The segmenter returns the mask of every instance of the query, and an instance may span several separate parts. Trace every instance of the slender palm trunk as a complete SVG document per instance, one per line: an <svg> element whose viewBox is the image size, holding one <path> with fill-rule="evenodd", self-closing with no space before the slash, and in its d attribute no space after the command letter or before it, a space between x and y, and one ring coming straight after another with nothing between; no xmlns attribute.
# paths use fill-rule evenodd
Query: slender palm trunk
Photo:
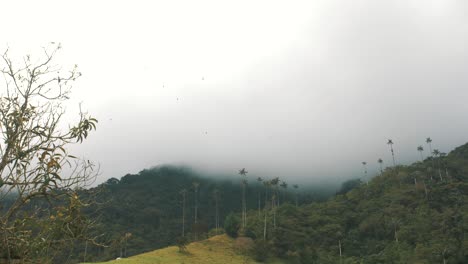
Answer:
<svg viewBox="0 0 468 264"><path fill-rule="evenodd" d="M245 194L246 192L245 187L245 183L242 183L242 228L245 229L246 225L246 201Z"/></svg>
<svg viewBox="0 0 468 264"><path fill-rule="evenodd" d="M267 228L267 215L268 211L265 207L264 212L264 220L263 235L264 240L266 240Z"/></svg>
<svg viewBox="0 0 468 264"><path fill-rule="evenodd" d="M440 157L438 159L438 171L441 182L443 180L441 172Z"/></svg>
<svg viewBox="0 0 468 264"><path fill-rule="evenodd" d="M340 260L341 262L342 252L341 245L341 241L340 239L338 245L339 243L339 252Z"/></svg>
<svg viewBox="0 0 468 264"><path fill-rule="evenodd" d="M399 242L397 233L397 229L395 225L394 230L394 236L397 243Z"/></svg>
<svg viewBox="0 0 468 264"><path fill-rule="evenodd" d="M267 208L268 202L268 187L269 186L265 185L265 197L264 214L264 219L263 236L264 240L266 240L267 230L267 216L268 212Z"/></svg>
<svg viewBox="0 0 468 264"><path fill-rule="evenodd" d="M186 236L185 235L185 213L186 201L185 192L183 195L183 202L182 219L182 237Z"/></svg>
<svg viewBox="0 0 468 264"><path fill-rule="evenodd" d="M425 192L425 198L427 199L428 192L427 189L425 182L423 180L423 184Z"/></svg>
<svg viewBox="0 0 468 264"><path fill-rule="evenodd" d="M277 187L276 191L277 201L277 205L279 208L280 204L280 195L281 193L278 187Z"/></svg>
<svg viewBox="0 0 468 264"><path fill-rule="evenodd" d="M195 223L196 224L198 220L198 191L199 190L195 189L195 213L194 217Z"/></svg>
<svg viewBox="0 0 468 264"><path fill-rule="evenodd" d="M273 219L273 226L275 230L276 228L276 202L275 200L276 196L275 194L272 198L272 203Z"/></svg>
<svg viewBox="0 0 468 264"><path fill-rule="evenodd" d="M433 150L432 149L432 144L429 142L428 141L429 149L432 157Z"/></svg>
<svg viewBox="0 0 468 264"><path fill-rule="evenodd" d="M127 245L127 238L125 235L124 242L124 257L126 257Z"/></svg>
<svg viewBox="0 0 468 264"><path fill-rule="evenodd" d="M443 264L446 264L446 261L445 254L447 250L447 249L446 247L442 253L443 259Z"/></svg>
<svg viewBox="0 0 468 264"><path fill-rule="evenodd" d="M421 150L420 152L421 160L422 164L424 161L423 154Z"/></svg>
<svg viewBox="0 0 468 264"><path fill-rule="evenodd" d="M394 153L393 146L391 145L390 144L392 157L393 162L393 166L396 167L396 163Z"/></svg>
<svg viewBox="0 0 468 264"><path fill-rule="evenodd" d="M431 143L428 143L429 145L431 156L431 158L432 168L435 169L434 156ZM432 181L433 179L433 170L431 170L431 174L430 176Z"/></svg>
<svg viewBox="0 0 468 264"><path fill-rule="evenodd" d="M84 258L84 262L86 262L87 253L88 241L85 241L85 246L84 255L83 260Z"/></svg>
<svg viewBox="0 0 468 264"><path fill-rule="evenodd" d="M258 208L259 218L261 215L261 192L259 189L258 194Z"/></svg>
<svg viewBox="0 0 468 264"><path fill-rule="evenodd" d="M216 196L215 199L215 224L216 234L218 233L219 225L219 213L218 200L218 196Z"/></svg>
<svg viewBox="0 0 468 264"><path fill-rule="evenodd" d="M367 170L365 170L365 177L367 187L369 184L368 185L369 182L367 176Z"/></svg>

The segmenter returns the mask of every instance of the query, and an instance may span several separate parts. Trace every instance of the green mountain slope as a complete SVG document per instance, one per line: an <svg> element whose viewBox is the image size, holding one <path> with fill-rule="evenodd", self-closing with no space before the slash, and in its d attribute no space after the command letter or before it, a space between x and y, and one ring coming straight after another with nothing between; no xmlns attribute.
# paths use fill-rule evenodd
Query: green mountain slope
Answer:
<svg viewBox="0 0 468 264"><path fill-rule="evenodd" d="M109 260L121 255L120 251L126 251L123 255L130 256L173 245L182 232L182 199L181 190L187 190L186 199L185 232L189 237L200 239L206 238L205 233L215 226L215 203L214 194L215 190L219 190L219 213L220 225L223 226L224 218L231 212L238 212L241 208L241 194L240 177L236 175L229 177L208 178L186 167L169 166L165 165L142 171L136 175L129 174L119 179L113 178L90 191L98 193L99 208L89 208L90 215L97 218L100 225L94 232L99 237L99 241L109 246L104 248L88 245L86 259L96 261ZM249 182L246 192L247 208L258 208L258 195L264 192L264 186L256 181L256 177L249 175ZM331 190L327 190L310 192L316 195L302 196L301 202L305 203L312 200L318 200L331 195ZM194 226L195 198L193 182L199 183L198 197L198 224ZM74 258L83 260L85 248L85 243L76 246ZM294 194L282 192L282 199L294 201ZM200 234L195 237L193 230L197 230ZM125 234L131 234L130 239L125 239ZM92 213L98 209L97 215Z"/></svg>
<svg viewBox="0 0 468 264"><path fill-rule="evenodd" d="M275 188L270 188L266 194L263 188L251 188L248 194L249 208L256 208L257 192L262 191L262 210L249 210L246 229L237 231L256 240L256 250L254 254L258 259L276 257L287 263L468 263L468 154L468 144L456 149L446 156L431 157L411 165L388 168L380 175L373 178L368 184L357 181L343 189L341 193L324 202L313 202L297 207L290 202L294 199L282 199L282 206L272 206L276 202ZM172 245L180 234L180 206L176 202L177 192L194 179L187 176L173 177L175 172L167 173L162 169L154 171L144 171L138 175L125 176L119 183L108 183L100 187L112 195L104 193L104 197L113 197L112 207L106 209L103 220L106 225L103 230L110 230L109 234L118 234L129 231L136 236L128 240L128 252L133 254L139 250L146 251L162 246L161 241ZM202 202L200 220L207 223L213 218L210 202L213 188L222 186L226 202L222 217L231 211L239 211L240 189L238 184L226 181L225 185L207 180L201 183L200 198ZM107 258L119 256L122 246L120 242L107 250ZM143 206L151 205L156 208L152 215L148 215ZM152 185L149 179L159 178L158 184ZM262 243L265 229L266 240Z"/></svg>
<svg viewBox="0 0 468 264"><path fill-rule="evenodd" d="M271 212L268 216L268 234L270 251L281 257L299 263L464 263L468 262L468 144L456 149L446 156L415 163L409 166L400 166L388 169L367 184L363 183L350 191L335 197L324 203L313 203L299 208L289 205L281 206L277 211L276 229L272 227ZM251 212L248 234L262 238L264 220Z"/></svg>

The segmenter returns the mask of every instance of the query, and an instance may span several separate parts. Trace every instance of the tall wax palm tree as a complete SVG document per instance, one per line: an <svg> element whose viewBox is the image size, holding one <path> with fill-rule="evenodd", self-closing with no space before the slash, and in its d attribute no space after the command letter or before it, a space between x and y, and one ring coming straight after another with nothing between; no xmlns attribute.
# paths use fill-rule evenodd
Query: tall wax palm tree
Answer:
<svg viewBox="0 0 468 264"><path fill-rule="evenodd" d="M186 197L187 191L186 189L182 189L180 192L180 193L182 196L182 237L186 236L185 235L185 215L186 201Z"/></svg>
<svg viewBox="0 0 468 264"><path fill-rule="evenodd" d="M394 144L392 139L388 139L388 142L387 143L390 147L391 152L393 161L393 166L396 167L395 157L393 148L393 144Z"/></svg>
<svg viewBox="0 0 468 264"><path fill-rule="evenodd" d="M380 157L378 160L378 161L380 168L381 175L383 175L383 161Z"/></svg>
<svg viewBox="0 0 468 264"><path fill-rule="evenodd" d="M426 137L426 143L428 144L431 157L431 161L432 165L430 172L431 172L431 174L430 176L432 181L433 177L432 169L435 169L434 158L432 147L432 140L429 136L427 139Z"/></svg>
<svg viewBox="0 0 468 264"><path fill-rule="evenodd" d="M293 187L295 190L295 204L297 208L298 206L298 196L297 189L300 187L296 184L294 184Z"/></svg>
<svg viewBox="0 0 468 264"><path fill-rule="evenodd" d="M429 146L430 153L432 156L433 150L432 151L432 146L431 142L432 144L432 140L429 136L427 139L426 137L426 142Z"/></svg>
<svg viewBox="0 0 468 264"><path fill-rule="evenodd" d="M258 191L258 211L260 217L261 211L261 188L259 188ZM258 177L257 180L260 186L261 186L261 185L263 181L264 180L260 177Z"/></svg>
<svg viewBox="0 0 468 264"><path fill-rule="evenodd" d="M424 150L423 145L422 147L421 145L417 147L417 151L420 153L421 159L422 164L424 162L423 153Z"/></svg>
<svg viewBox="0 0 468 264"><path fill-rule="evenodd" d="M435 159L436 158L437 158L438 164L438 171L441 182L443 180L442 177L441 171L440 160L441 159L440 154L441 154L439 150L438 149L434 149L433 154Z"/></svg>
<svg viewBox="0 0 468 264"><path fill-rule="evenodd" d="M195 213L194 218L195 224L197 223L198 219L198 192L200 184L197 182L193 182L194 191L195 197Z"/></svg>
<svg viewBox="0 0 468 264"><path fill-rule="evenodd" d="M241 175L242 197L242 228L244 229L246 226L247 221L246 210L246 196L245 198L246 193L246 189L247 181L246 176L248 172L245 168L241 168L243 169L239 170L239 175Z"/></svg>
<svg viewBox="0 0 468 264"><path fill-rule="evenodd" d="M276 206L279 206L279 202L278 189L279 183L280 181L278 177L277 177L271 180L272 194L273 195L275 195L275 202Z"/></svg>
<svg viewBox="0 0 468 264"><path fill-rule="evenodd" d="M367 185L368 185L367 172L367 162L363 161L362 163L364 170L364 180L365 180Z"/></svg>
<svg viewBox="0 0 468 264"><path fill-rule="evenodd" d="M277 177L270 181L270 185L272 186L272 203L273 221L273 226L275 230L276 228L276 207L280 205L275 201L277 200L278 192L279 178Z"/></svg>

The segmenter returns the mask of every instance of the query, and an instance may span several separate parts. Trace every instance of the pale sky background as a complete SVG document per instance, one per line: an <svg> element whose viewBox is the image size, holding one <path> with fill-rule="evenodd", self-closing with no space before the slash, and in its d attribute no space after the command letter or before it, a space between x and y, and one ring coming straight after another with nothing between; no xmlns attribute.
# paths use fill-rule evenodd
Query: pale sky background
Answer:
<svg viewBox="0 0 468 264"><path fill-rule="evenodd" d="M362 176L362 161L367 161L371 172L376 172L379 156L389 165L392 158L386 144L387 138L393 138L398 163L407 164L419 158L416 148L429 136L433 138L434 147L446 152L468 140L468 2L447 0L259 1L24 1L1 1L0 48L8 46L17 53L39 54L41 47L51 41L61 42L63 47L57 60L64 65L78 64L83 76L76 82L68 109L75 112L79 103L100 121L97 131L81 146L74 149L77 154L101 163L102 172L99 182L161 164L187 164L206 171L233 174L243 166L256 175L285 177L292 180L331 180Z"/></svg>

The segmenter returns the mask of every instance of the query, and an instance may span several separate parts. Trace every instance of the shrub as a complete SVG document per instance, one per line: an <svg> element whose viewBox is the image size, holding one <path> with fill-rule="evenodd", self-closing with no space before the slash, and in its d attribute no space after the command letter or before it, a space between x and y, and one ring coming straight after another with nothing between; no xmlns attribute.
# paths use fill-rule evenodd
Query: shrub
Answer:
<svg viewBox="0 0 468 264"><path fill-rule="evenodd" d="M266 261L269 256L270 246L265 240L255 240L255 241L252 248L252 254L253 258L257 261L262 262Z"/></svg>
<svg viewBox="0 0 468 264"><path fill-rule="evenodd" d="M231 213L226 217L224 225L225 231L229 236L233 237L237 237L239 229L240 229L240 220L238 216L232 213Z"/></svg>
<svg viewBox="0 0 468 264"><path fill-rule="evenodd" d="M187 252L187 248L186 247L188 243L188 241L187 237L178 237L176 241L177 246L179 247L179 251L180 253L184 253Z"/></svg>

